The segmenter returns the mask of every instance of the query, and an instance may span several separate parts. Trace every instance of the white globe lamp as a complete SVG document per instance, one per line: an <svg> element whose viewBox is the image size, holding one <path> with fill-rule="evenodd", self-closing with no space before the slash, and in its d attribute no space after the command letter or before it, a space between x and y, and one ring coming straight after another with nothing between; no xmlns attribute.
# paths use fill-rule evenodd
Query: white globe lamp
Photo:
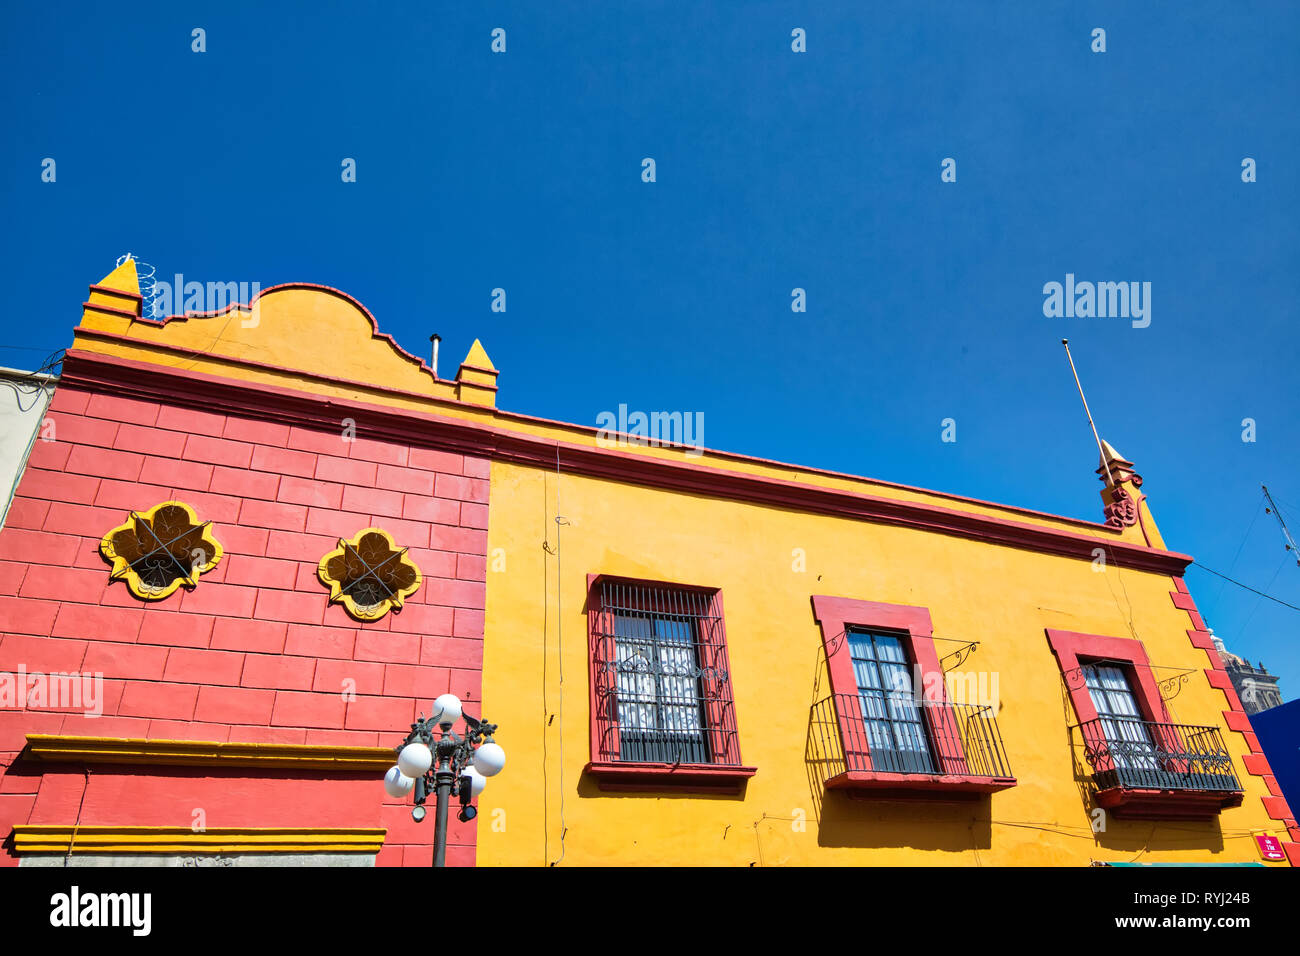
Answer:
<svg viewBox="0 0 1300 956"><path fill-rule="evenodd" d="M461 771L461 778L469 777L471 786L470 793L471 798L478 797L486 787L487 781L486 777L475 767L471 765Z"/></svg>
<svg viewBox="0 0 1300 956"><path fill-rule="evenodd" d="M391 797L401 799L409 793L415 782L414 778L402 773L400 766L394 766L385 774L384 784L387 794Z"/></svg>
<svg viewBox="0 0 1300 956"><path fill-rule="evenodd" d="M432 754L428 746L418 741L406 745L399 754L397 767L403 775L412 778L418 778L424 776L432 766Z"/></svg>
<svg viewBox="0 0 1300 956"><path fill-rule="evenodd" d="M462 717L462 705L460 700L456 695L448 693L439 696L435 702L434 722L441 724L453 724Z"/></svg>
<svg viewBox="0 0 1300 956"><path fill-rule="evenodd" d="M506 757L505 752L497 743L489 741L481 745L475 753L473 765L483 776L488 777L494 776L503 769Z"/></svg>

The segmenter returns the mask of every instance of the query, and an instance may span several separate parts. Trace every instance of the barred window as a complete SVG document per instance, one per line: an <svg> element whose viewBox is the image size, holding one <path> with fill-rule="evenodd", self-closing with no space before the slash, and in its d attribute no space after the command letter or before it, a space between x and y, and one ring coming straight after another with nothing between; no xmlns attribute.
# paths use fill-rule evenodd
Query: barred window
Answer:
<svg viewBox="0 0 1300 956"><path fill-rule="evenodd" d="M589 602L594 696L593 751L594 760L663 764L739 765L740 759L719 592L695 588L601 579Z"/></svg>
<svg viewBox="0 0 1300 956"><path fill-rule="evenodd" d="M378 620L392 610L400 610L405 600L418 590L422 579L420 569L408 558L408 549L399 547L387 532L378 528L366 528L349 539L340 538L336 549L322 557L318 565L318 576L321 582L330 589L330 603L341 603L349 615L358 620L366 622Z"/></svg>
<svg viewBox="0 0 1300 956"><path fill-rule="evenodd" d="M100 543L100 554L112 565L110 580L123 580L134 595L144 600L162 600L183 586L191 590L196 587L199 576L215 568L223 556L223 548L212 534L210 521L200 522L193 508L181 501L165 501L143 512L130 512L127 521L105 534Z"/></svg>

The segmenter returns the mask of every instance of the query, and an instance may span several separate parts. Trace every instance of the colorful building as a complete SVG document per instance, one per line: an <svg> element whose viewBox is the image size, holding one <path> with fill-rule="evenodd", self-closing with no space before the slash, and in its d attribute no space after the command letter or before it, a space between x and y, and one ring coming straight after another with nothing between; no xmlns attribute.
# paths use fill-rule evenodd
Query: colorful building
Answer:
<svg viewBox="0 0 1300 956"><path fill-rule="evenodd" d="M91 289L47 417L54 429L33 447L0 540L0 670L43 676L0 714L0 824L7 864L79 861L430 863L432 829L385 795L379 779L410 722L448 689L496 723L510 763L481 796L478 820L453 824L449 863L491 865L1085 865L1093 861L1244 862L1260 859L1255 836L1272 835L1297 862L1298 829L1181 576L1191 558L1165 547L1133 464L1105 445L1100 524L653 439L684 432L680 415L631 414L626 433L548 421L496 408L498 372L477 340L452 379L397 346L354 299L326 286L282 285L223 313L145 320L130 259ZM48 678L52 671L102 684L93 709Z"/></svg>

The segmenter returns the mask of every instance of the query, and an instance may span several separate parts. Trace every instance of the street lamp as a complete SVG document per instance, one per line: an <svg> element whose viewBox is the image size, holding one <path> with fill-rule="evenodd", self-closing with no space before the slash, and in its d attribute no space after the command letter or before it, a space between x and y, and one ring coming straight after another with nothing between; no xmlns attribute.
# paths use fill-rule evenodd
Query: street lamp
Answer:
<svg viewBox="0 0 1300 956"><path fill-rule="evenodd" d="M478 811L470 802L484 790L487 778L500 772L505 762L505 752L492 738L498 726L463 713L461 702L454 694L444 694L435 701L435 715L427 720L421 716L411 727L411 731L402 745L396 748L398 762L385 774L384 785L389 797L402 798L414 791L413 820L422 823L427 813L424 803L430 791L436 796L436 822L433 866L445 867L447 815L451 795L459 796L461 808L457 817L463 821L473 820ZM457 735L451 728L462 716L468 729L464 736Z"/></svg>

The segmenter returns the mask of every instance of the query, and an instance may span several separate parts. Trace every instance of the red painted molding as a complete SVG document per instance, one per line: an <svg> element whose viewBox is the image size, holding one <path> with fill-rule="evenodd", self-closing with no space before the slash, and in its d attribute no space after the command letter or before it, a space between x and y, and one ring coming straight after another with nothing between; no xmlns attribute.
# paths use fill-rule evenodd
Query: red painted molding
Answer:
<svg viewBox="0 0 1300 956"><path fill-rule="evenodd" d="M101 312L128 318L139 321L138 304L136 311L130 311L99 303L92 303L88 301L82 303L83 309Z"/></svg>
<svg viewBox="0 0 1300 956"><path fill-rule="evenodd" d="M96 293L131 300L138 303L142 302L143 296L139 294L100 285L93 284L88 287L92 293Z"/></svg>
<svg viewBox="0 0 1300 956"><path fill-rule="evenodd" d="M1161 697L1143 645L1139 640L1049 629L1046 634L1060 665L1079 723L1095 720L1098 716L1081 672L1082 664L1095 661L1106 661L1122 664L1134 688L1136 700L1144 720L1154 722L1170 722L1169 713Z"/></svg>
<svg viewBox="0 0 1300 956"><path fill-rule="evenodd" d="M937 796L956 795L960 797L984 795L1007 789L1016 785L1016 779L1009 777L982 777L947 774L904 774L869 771L846 771L827 780L825 787L829 790L871 791L879 796L898 795L910 796L931 793Z"/></svg>
<svg viewBox="0 0 1300 956"><path fill-rule="evenodd" d="M432 375L432 371L422 359L401 347L389 334L379 332L377 320L364 304L346 292L326 285L303 282L290 282L262 289L248 304L232 303L222 310L171 315L157 320L142 316L139 321L161 327L172 321L184 321L190 318L213 318L235 310L251 310L252 304L271 292L283 289L307 289L325 292L343 299L359 309L371 323L373 337L387 341L397 352L415 362ZM935 490L872 478L871 483L884 487L926 494L952 501L997 509L1018 515L1061 522L1092 530L1113 531L1104 524ZM602 429L499 410L495 414L501 419L558 426L581 434L598 435L603 433ZM778 467L795 467L784 462L715 449L703 449L713 456L730 461ZM801 471L815 475L859 481L864 480L861 476L824 469L798 466ZM98 331L78 328L78 335L92 334L139 344L137 339ZM152 341L150 347L185 352L190 351ZM456 380L435 379L443 384L457 384ZM496 369L477 369L498 374ZM683 450L688 446L673 445ZM397 390L389 390L396 394L404 394ZM134 298L131 293L120 293Z"/></svg>
<svg viewBox="0 0 1300 956"><path fill-rule="evenodd" d="M1195 628L1187 632L1193 645L1205 651L1212 666L1205 672L1212 686L1222 691L1230 709L1223 711L1223 718L1230 732L1241 733L1250 753L1243 756L1244 768L1249 775L1261 777L1271 794L1260 798L1270 818L1280 820L1294 842L1282 842L1291 866L1300 866L1300 830L1293 814L1283 801L1282 807L1269 801L1277 799L1270 782L1274 779L1267 757L1259 750L1257 738L1220 657L1207 632L1203 620L1184 580L1179 574L1172 577L1175 590L1169 593L1175 606L1187 613Z"/></svg>
<svg viewBox="0 0 1300 956"><path fill-rule="evenodd" d="M1241 791L1222 793L1203 791L1153 790L1116 787L1098 791L1094 797L1097 805L1127 819L1173 819L1206 820L1215 818L1221 810L1240 806L1245 798Z"/></svg>
<svg viewBox="0 0 1300 956"><path fill-rule="evenodd" d="M783 468L797 467L800 471L814 475L858 481L868 480L874 485L929 495L951 501L993 508L1020 516L1057 521L1093 531L1115 532L1105 524L931 489L824 469L791 465L785 462L716 449L705 449L708 455L730 461ZM284 283L261 290L252 302L273 291L296 288L323 291L341 298L358 308L371 323L374 337L387 341L398 353L414 361L431 374L432 370L417 356L401 347L389 334L378 332L378 324L372 313L356 298L337 288L313 283L294 282ZM602 429L496 409L495 414L498 419L556 426L576 433L597 436L606 433ZM158 320L143 317L139 321L161 327L169 321L183 321L189 318L210 318L225 314L234 309L249 310L252 304L232 303L223 310L169 316ZM139 340L91 329L78 328L77 335L90 335L139 344ZM203 353L151 341L150 348L197 354ZM437 379L442 384L456 385L456 380ZM393 389L384 389L393 394L412 394ZM238 360L244 364L257 365L246 360ZM668 445L685 450L688 446ZM1184 557L1173 552L1159 552ZM302 370L288 370L300 374ZM419 395L426 400L431 396Z"/></svg>
<svg viewBox="0 0 1300 956"><path fill-rule="evenodd" d="M1111 562L1129 569L1178 574L1193 560L1187 555L917 502L814 486L804 482L736 472L690 462L653 458L609 448L574 445L477 422L403 410L196 373L72 349L65 357L61 384L177 404L181 400L194 407L324 429L335 429L341 417L353 417L368 436L412 445L478 455L515 464L555 469L558 450L563 468L571 473L668 490L892 525L1091 561L1097 548L1107 549ZM1104 531L1103 525L1081 524ZM496 415L498 421L518 416Z"/></svg>
<svg viewBox="0 0 1300 956"><path fill-rule="evenodd" d="M744 788L748 779L756 774L757 768L742 766L680 765L622 762L601 762L591 761L584 768L584 772L596 781L597 787L603 791L648 791L670 789L676 792L714 793L721 792L738 792Z"/></svg>

